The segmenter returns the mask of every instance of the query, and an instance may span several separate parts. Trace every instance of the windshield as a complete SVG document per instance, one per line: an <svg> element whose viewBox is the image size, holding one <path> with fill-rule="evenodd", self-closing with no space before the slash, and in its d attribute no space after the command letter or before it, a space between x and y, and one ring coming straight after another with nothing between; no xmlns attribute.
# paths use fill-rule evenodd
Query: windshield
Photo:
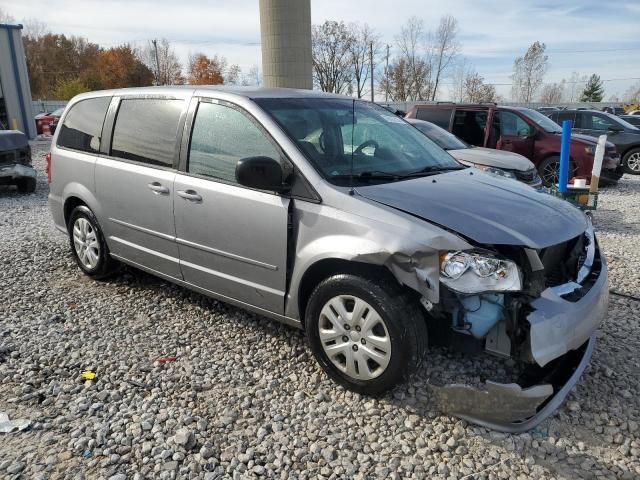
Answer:
<svg viewBox="0 0 640 480"><path fill-rule="evenodd" d="M432 141L445 150L456 150L469 148L470 146L453 134L436 125L422 121L409 122L416 128L426 135Z"/></svg>
<svg viewBox="0 0 640 480"><path fill-rule="evenodd" d="M387 110L369 102L330 98L263 98L254 101L273 116L320 173L332 183L346 185L351 173L361 181L374 179L387 181L398 180L403 176L421 172L463 168L452 157L405 121Z"/></svg>
<svg viewBox="0 0 640 480"><path fill-rule="evenodd" d="M558 124L545 115L537 111L523 108L518 110L521 113L537 124L541 128L547 132L552 133L562 133L562 128Z"/></svg>
<svg viewBox="0 0 640 480"><path fill-rule="evenodd" d="M638 130L638 128L632 124L621 118L615 115L608 113L602 113L614 122L623 127L627 129Z"/></svg>

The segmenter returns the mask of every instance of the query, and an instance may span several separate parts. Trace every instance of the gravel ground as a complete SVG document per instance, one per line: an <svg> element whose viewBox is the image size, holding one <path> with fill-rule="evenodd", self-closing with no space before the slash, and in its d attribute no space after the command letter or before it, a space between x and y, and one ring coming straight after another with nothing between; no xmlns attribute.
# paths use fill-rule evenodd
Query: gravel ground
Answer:
<svg viewBox="0 0 640 480"><path fill-rule="evenodd" d="M36 194L21 196L9 188L0 188L0 410L11 417L32 419L30 430L0 436L0 478L102 478L116 480L147 478L519 478L640 478L640 362L638 357L640 301L614 295L590 367L561 409L533 431L518 435L500 434L439 413L433 406L422 378L375 400L346 391L328 380L314 361L301 332L217 302L129 268L109 281L95 282L82 275L71 258L66 238L55 230L48 212L43 160L35 162L41 174ZM640 178L625 177L618 187L604 190L596 220L599 236L610 261L612 288L625 294L640 296ZM493 369L490 359L460 361L459 355L436 351L431 357L426 375L455 378L462 372L470 378ZM98 378L84 382L80 372L94 368ZM178 359L164 364L154 360L168 354ZM47 143L34 144L34 153L46 151Z"/></svg>

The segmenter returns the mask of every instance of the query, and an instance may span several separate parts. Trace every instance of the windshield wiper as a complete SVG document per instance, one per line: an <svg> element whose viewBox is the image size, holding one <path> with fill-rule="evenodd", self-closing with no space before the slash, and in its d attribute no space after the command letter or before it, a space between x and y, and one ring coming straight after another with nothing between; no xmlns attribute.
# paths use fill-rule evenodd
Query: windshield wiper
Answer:
<svg viewBox="0 0 640 480"><path fill-rule="evenodd" d="M374 180L379 179L387 179L396 180L404 177L403 175L395 174L387 172L381 171L365 171L353 175L353 179L363 179L365 180L370 179ZM331 176L331 179L342 179L349 178L352 176L349 174L340 174Z"/></svg>
<svg viewBox="0 0 640 480"><path fill-rule="evenodd" d="M408 173L403 175L404 178L409 177L425 176L429 175L436 174L446 171L452 171L465 169L467 167L459 166L428 166L424 168L417 171Z"/></svg>

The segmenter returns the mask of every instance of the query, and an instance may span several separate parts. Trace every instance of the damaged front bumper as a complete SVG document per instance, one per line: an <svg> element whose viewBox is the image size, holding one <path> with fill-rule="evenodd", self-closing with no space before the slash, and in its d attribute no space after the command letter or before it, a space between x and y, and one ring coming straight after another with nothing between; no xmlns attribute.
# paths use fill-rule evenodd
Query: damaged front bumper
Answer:
<svg viewBox="0 0 640 480"><path fill-rule="evenodd" d="M464 385L453 384L439 386L431 384L431 388L442 411L481 426L508 433L520 433L534 428L553 413L562 403L573 387L578 381L588 364L593 352L595 340L593 335L588 341L577 350L570 352L552 364L552 368L545 369L544 376L550 382L523 388L516 383L504 384L487 381L485 389L479 389Z"/></svg>
<svg viewBox="0 0 640 480"><path fill-rule="evenodd" d="M9 183L21 178L36 178L36 172L34 168L30 165L18 164L11 164L7 165L0 165L0 182Z"/></svg>
<svg viewBox="0 0 640 480"><path fill-rule="evenodd" d="M487 381L482 389L456 384L432 387L442 410L471 422L501 431L513 433L523 432L536 426L556 410L579 379L591 358L595 342L594 333L606 315L609 298L608 270L605 258L598 249L592 227L585 232L589 240L584 260L574 281L545 289L540 296L529 304L530 310L525 319L529 324L529 351L532 362L518 378L518 383L505 384Z"/></svg>

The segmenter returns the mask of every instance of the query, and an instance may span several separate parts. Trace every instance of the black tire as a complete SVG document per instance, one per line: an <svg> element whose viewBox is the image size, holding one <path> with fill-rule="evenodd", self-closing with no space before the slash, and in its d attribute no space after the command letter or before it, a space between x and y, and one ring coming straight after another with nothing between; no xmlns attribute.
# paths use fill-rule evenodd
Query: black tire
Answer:
<svg viewBox="0 0 640 480"><path fill-rule="evenodd" d="M81 270L87 275L93 278L98 279L106 278L116 272L118 268L118 263L109 255L109 250L98 222L92 211L86 205L79 205L71 213L67 227L72 254ZM74 227L80 219L84 219L89 223L97 241L98 248L97 259L97 263L92 267L87 266L79 256L74 240Z"/></svg>
<svg viewBox="0 0 640 480"><path fill-rule="evenodd" d="M640 161L640 148L634 148L627 152L624 156L622 162L623 172L634 175L640 175L640 163L636 163ZM629 161L633 160L633 165L630 166Z"/></svg>
<svg viewBox="0 0 640 480"><path fill-rule="evenodd" d="M391 278L370 278L348 274L339 274L326 279L317 286L310 297L305 316L305 331L316 360L327 374L335 381L350 390L363 394L375 395L390 389L404 380L419 367L426 353L428 340L426 321L415 298ZM354 378L345 373L334 364L325 351L320 338L320 325L322 320L321 313L327 302L340 295L353 296L363 300L375 310L384 323L390 340L390 358L387 365L379 376L365 380ZM347 337L343 336L341 342Z"/></svg>
<svg viewBox="0 0 640 480"><path fill-rule="evenodd" d="M31 193L35 192L36 188L36 178L27 177L25 178L21 178L17 180L16 185L19 193Z"/></svg>
<svg viewBox="0 0 640 480"><path fill-rule="evenodd" d="M557 154L546 158L539 164L538 169L539 174L545 187L550 187L558 182L558 173L560 161L560 158ZM570 161L569 170L569 177L575 176L577 172L577 167L572 160ZM551 172L555 172L554 176L549 175Z"/></svg>

